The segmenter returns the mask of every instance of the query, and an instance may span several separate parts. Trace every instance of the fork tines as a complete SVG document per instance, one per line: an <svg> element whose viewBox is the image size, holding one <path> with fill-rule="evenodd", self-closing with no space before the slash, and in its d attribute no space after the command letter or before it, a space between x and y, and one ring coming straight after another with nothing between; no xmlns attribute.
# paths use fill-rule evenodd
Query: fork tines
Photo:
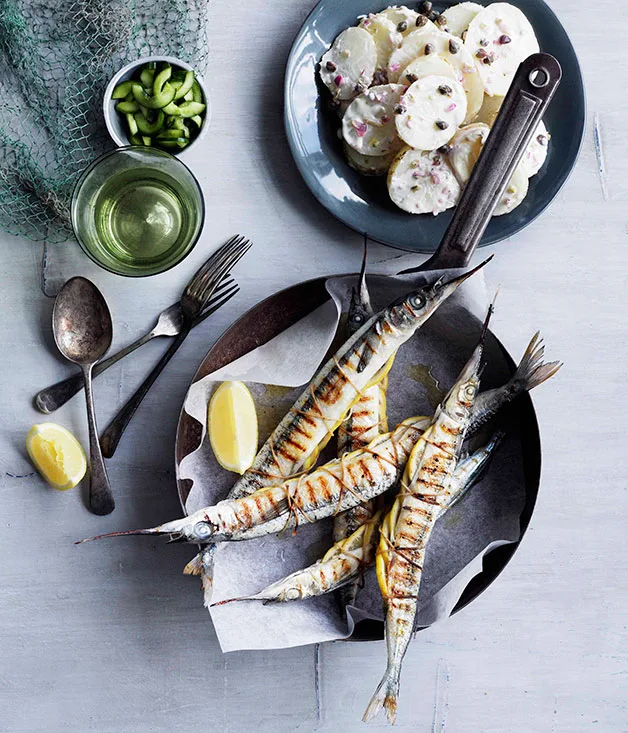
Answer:
<svg viewBox="0 0 628 733"><path fill-rule="evenodd" d="M196 300L205 301L211 297L227 274L251 247L252 243L246 238L240 235L235 235L211 255L195 274L186 288L185 293Z"/></svg>

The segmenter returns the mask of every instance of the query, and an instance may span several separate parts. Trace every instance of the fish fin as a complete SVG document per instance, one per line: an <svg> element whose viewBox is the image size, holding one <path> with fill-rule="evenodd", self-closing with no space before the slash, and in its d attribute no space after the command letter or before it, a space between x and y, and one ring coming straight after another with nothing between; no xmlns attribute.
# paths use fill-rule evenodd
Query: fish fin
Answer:
<svg viewBox="0 0 628 733"><path fill-rule="evenodd" d="M201 577L205 607L209 608L212 599L213 589L213 581L215 557L218 547L215 543L204 547L200 554L202 561Z"/></svg>
<svg viewBox="0 0 628 733"><path fill-rule="evenodd" d="M383 708L385 708L389 723L394 724L396 719L398 694L399 692L399 667L393 667L389 665L368 706L362 718L363 722L367 722L372 718Z"/></svg>
<svg viewBox="0 0 628 733"><path fill-rule="evenodd" d="M183 574L187 575L196 576L202 576L203 566L202 556L202 552L199 552L192 560L187 563L183 570Z"/></svg>
<svg viewBox="0 0 628 733"><path fill-rule="evenodd" d="M519 381L524 384L527 391L531 390L554 375L560 368L563 365L558 361L546 363L542 362L545 347L538 331L537 331L532 338L518 366L513 379L515 381Z"/></svg>

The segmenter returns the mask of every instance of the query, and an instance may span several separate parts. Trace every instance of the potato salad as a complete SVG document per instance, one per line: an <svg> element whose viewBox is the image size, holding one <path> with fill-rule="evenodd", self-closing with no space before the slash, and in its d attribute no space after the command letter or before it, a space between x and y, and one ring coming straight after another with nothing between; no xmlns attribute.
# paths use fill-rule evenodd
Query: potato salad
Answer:
<svg viewBox="0 0 628 733"><path fill-rule="evenodd" d="M511 4L498 2L486 6L466 1L436 13L431 2L422 2L417 11L404 6L394 6L357 18L357 25L343 30L320 60L319 76L331 96L330 103L341 119L341 135L347 163L364 176L387 176L388 193L394 204L410 214L437 214L455 206L477 160L520 63L540 48L533 29L523 12ZM512 212L527 196L529 178L537 174L546 160L550 135L542 121L493 214L497 216Z"/></svg>

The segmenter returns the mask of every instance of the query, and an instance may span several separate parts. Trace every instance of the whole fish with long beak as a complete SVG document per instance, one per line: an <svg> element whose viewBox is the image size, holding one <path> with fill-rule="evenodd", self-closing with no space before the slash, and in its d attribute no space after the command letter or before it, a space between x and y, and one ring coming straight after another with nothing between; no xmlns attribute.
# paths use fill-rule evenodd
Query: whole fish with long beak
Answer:
<svg viewBox="0 0 628 733"><path fill-rule="evenodd" d="M306 568L295 572L284 578L269 585L261 591L251 596L227 599L211 605L217 606L236 601L261 601L265 604L291 602L325 594L338 589L342 589L352 581L359 578L361 573L375 563L381 524L387 510L382 507L371 518L360 525L349 537L335 543L331 549L317 562ZM494 451L503 437L503 433L497 433L488 443L460 461L455 471L449 487L447 499L443 503L441 514L460 500L473 485L484 471Z"/></svg>
<svg viewBox="0 0 628 733"><path fill-rule="evenodd" d="M538 331L531 339L513 376L502 386L480 393L475 401L468 430L468 436L473 434L496 415L501 409L520 395L533 389L554 375L562 365L559 361L543 362L544 346ZM215 546L207 545L185 568L184 573L201 576L205 594L205 604L209 605L211 598L211 574L207 572L207 568L212 566ZM355 578L356 584L346 583L346 575L349 571L345 565L345 573L337 576L337 581L343 595L342 604L353 603L356 591L359 586L359 577ZM336 525L344 517L351 517L354 512L362 512L363 504L350 511L336 516L334 523L336 533ZM371 547L364 547L360 553L366 557L373 555ZM369 541L375 543L378 537L377 533L370 533L368 537ZM337 539L334 533L335 544L341 542L343 538ZM359 528L357 524L352 535Z"/></svg>
<svg viewBox="0 0 628 733"><path fill-rule="evenodd" d="M402 661L413 632L426 545L436 520L451 497L450 487L460 455L464 439L470 424L474 405L479 388L484 343L492 310L491 304L479 343L448 394L437 410L431 424L417 443L407 463L399 495L382 527L378 561L378 578L386 606L385 636L387 645L388 663L386 671L363 717L365 723L384 706L391 724L395 722Z"/></svg>
<svg viewBox="0 0 628 733"><path fill-rule="evenodd" d="M171 540L204 543L248 540L297 528L301 524L318 521L382 494L393 486L399 480L408 456L430 422L430 418L420 417L406 419L391 432L379 436L366 447L329 462L306 474L292 478L278 485L259 489L249 496L234 500L224 500L200 510L182 519L172 521L154 528L104 534L90 539L128 535L169 535Z"/></svg>
<svg viewBox="0 0 628 733"><path fill-rule="evenodd" d="M362 581L358 572L348 579L349 571L355 567L359 570L369 565L374 557L373 545L377 544L378 532L360 531L365 524L370 523L376 512L379 500L374 499L334 516L333 527L334 547L344 546L345 541L351 537L350 548L330 561L333 576L338 576L340 585L339 598L342 608L354 604ZM388 431L386 408L386 395L388 387L388 373L378 383L364 389L358 400L351 408L347 417L339 427L337 437L339 457L367 445L380 434ZM362 265L357 286L352 289L347 321L347 329L350 336L358 330L374 315L366 280L367 242L365 237ZM342 573L337 571L337 566L342 566ZM394 358L394 354L390 359L390 366Z"/></svg>
<svg viewBox="0 0 628 733"><path fill-rule="evenodd" d="M450 297L461 284L490 261L490 257L477 267L464 274L446 281L441 277L433 284L417 289L368 319L323 366L281 421L257 454L251 467L239 478L230 491L230 499L245 496L260 488L273 485L310 468L315 462L320 452L365 389L381 380L389 372L391 356L429 319L442 303Z"/></svg>
<svg viewBox="0 0 628 733"><path fill-rule="evenodd" d="M374 450L358 456L359 451L352 453L356 484L361 484L362 491L346 490L346 462L334 464L331 477L327 466L308 475L285 480L284 475L292 476L309 468L321 447L344 418L363 390L383 377L390 358L461 284L488 263L492 256L470 271L448 280L441 277L434 283L418 289L379 312L351 337L322 368L261 449L253 465L233 487L231 494L246 495L239 499L229 499L184 518L151 529L109 534L169 534L180 540L205 543L228 540L247 539L293 527L301 520L319 519L352 507L390 489L389 478L396 480L399 467L392 457L413 447L417 429L406 420ZM376 485L369 485L370 470L376 470L380 478ZM331 509L330 500L337 503Z"/></svg>

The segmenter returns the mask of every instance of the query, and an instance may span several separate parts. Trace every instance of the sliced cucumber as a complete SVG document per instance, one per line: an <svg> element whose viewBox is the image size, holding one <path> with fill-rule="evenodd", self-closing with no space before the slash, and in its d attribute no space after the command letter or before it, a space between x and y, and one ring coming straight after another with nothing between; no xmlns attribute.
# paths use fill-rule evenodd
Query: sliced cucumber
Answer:
<svg viewBox="0 0 628 733"><path fill-rule="evenodd" d="M163 110L158 110L155 118L152 122L140 111L134 114L134 122L139 130L139 132L145 135L152 135L160 131L164 126L165 116Z"/></svg>
<svg viewBox="0 0 628 733"><path fill-rule="evenodd" d="M184 118L179 117L174 119L172 126L172 131L180 131L186 138L190 138L190 131L188 127Z"/></svg>
<svg viewBox="0 0 628 733"><path fill-rule="evenodd" d="M163 129L157 136L158 141L173 139L178 139L184 137L186 137L181 129Z"/></svg>
<svg viewBox="0 0 628 733"><path fill-rule="evenodd" d="M174 103L174 101L169 104L163 108L163 113L170 117L178 117L182 116L180 111L180 107Z"/></svg>
<svg viewBox="0 0 628 733"><path fill-rule="evenodd" d="M128 130L130 144L134 145L157 146L172 149L183 149L195 138L203 124L206 107L202 91L193 70L173 69L169 63L161 63L149 62L137 69L131 79L118 84L112 92L112 98L116 103L116 109L125 119L125 126Z"/></svg>
<svg viewBox="0 0 628 733"><path fill-rule="evenodd" d="M194 80L192 87L193 101L201 103L203 102L203 94L200 86L197 80Z"/></svg>
<svg viewBox="0 0 628 733"><path fill-rule="evenodd" d="M175 100L182 98L184 98L187 93L191 91L195 80L193 71L188 71L185 75L185 77L181 85L177 90L175 94Z"/></svg>
<svg viewBox="0 0 628 733"><path fill-rule="evenodd" d="M153 88L153 96L157 97L163 93L164 87L170 78L172 74L172 67L168 64L154 77Z"/></svg>
<svg viewBox="0 0 628 733"><path fill-rule="evenodd" d="M168 148L177 148L182 149L188 145L189 141L185 138L178 138L174 139L158 139L158 143L161 147Z"/></svg>
<svg viewBox="0 0 628 733"><path fill-rule="evenodd" d="M144 67L140 74L140 81L141 83L147 91L152 91L155 77L155 69L153 68Z"/></svg>
<svg viewBox="0 0 628 733"><path fill-rule="evenodd" d="M179 105L180 115L185 118L190 118L196 115L199 115L206 110L206 106L204 103L193 101L185 101Z"/></svg>
<svg viewBox="0 0 628 733"><path fill-rule="evenodd" d="M124 100L118 102L116 106L116 110L122 114L132 114L138 111L140 107L137 101L128 101Z"/></svg>
<svg viewBox="0 0 628 733"><path fill-rule="evenodd" d="M166 82L160 92L150 97L139 83L132 84L132 92L135 99L138 104L149 109L163 109L173 101L175 93L175 89Z"/></svg>
<svg viewBox="0 0 628 733"><path fill-rule="evenodd" d="M131 80L120 83L114 89L112 93L112 99L115 100L119 99L123 99L131 93L131 87L134 82Z"/></svg>
<svg viewBox="0 0 628 733"><path fill-rule="evenodd" d="M138 133L138 125L133 114L127 113L126 118L129 129L130 135L133 136ZM138 114L140 113L135 113Z"/></svg>

